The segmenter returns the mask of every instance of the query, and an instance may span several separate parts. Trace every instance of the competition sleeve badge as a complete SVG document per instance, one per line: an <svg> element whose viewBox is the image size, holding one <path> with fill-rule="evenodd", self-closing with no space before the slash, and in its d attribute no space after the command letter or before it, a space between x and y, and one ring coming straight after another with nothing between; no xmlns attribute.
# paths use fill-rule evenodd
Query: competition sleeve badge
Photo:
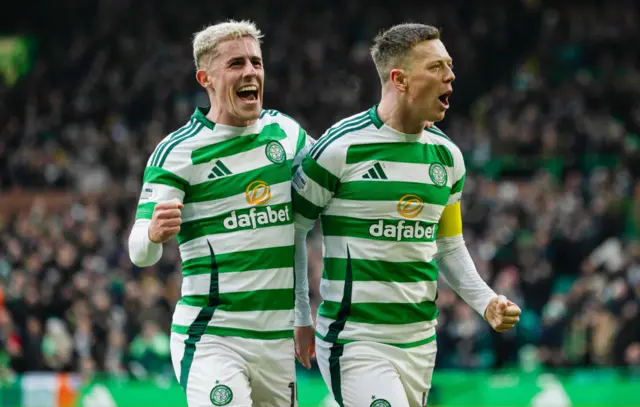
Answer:
<svg viewBox="0 0 640 407"><path fill-rule="evenodd" d="M295 190L299 192L303 192L305 191L308 184L301 165L296 171L292 179L292 183L294 187Z"/></svg>

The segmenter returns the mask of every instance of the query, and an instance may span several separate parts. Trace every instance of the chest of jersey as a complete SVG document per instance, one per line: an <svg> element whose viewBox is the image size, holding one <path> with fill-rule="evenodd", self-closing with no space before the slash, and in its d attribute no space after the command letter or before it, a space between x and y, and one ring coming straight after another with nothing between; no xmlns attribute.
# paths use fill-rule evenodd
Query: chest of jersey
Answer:
<svg viewBox="0 0 640 407"><path fill-rule="evenodd" d="M453 162L450 152L443 146L414 142L412 143L383 143L352 145L347 150L344 169L332 204L350 211L356 208L360 216L371 219L380 218L419 220L430 222L437 222L449 198L452 184Z"/></svg>

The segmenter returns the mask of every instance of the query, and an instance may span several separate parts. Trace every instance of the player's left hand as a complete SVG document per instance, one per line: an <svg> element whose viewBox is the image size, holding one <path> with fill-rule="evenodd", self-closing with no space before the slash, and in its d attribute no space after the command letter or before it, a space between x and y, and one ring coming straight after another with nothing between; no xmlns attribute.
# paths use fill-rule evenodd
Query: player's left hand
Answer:
<svg viewBox="0 0 640 407"><path fill-rule="evenodd" d="M296 359L307 369L311 369L311 364L310 360L315 357L315 330L313 326L306 326L304 327L294 327L294 335Z"/></svg>
<svg viewBox="0 0 640 407"><path fill-rule="evenodd" d="M487 306L484 317L496 332L505 332L514 327L519 322L521 310L516 304L510 301L504 295L499 295L492 299Z"/></svg>

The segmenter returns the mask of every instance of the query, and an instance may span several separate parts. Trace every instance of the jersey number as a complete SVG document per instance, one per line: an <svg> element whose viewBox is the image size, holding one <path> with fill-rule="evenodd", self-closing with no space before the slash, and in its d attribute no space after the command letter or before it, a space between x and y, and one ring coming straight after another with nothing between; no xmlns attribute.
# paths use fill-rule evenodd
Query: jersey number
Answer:
<svg viewBox="0 0 640 407"><path fill-rule="evenodd" d="M291 402L290 406L293 407L295 407L296 397L296 385L294 382L290 382L288 386L290 388L291 394Z"/></svg>

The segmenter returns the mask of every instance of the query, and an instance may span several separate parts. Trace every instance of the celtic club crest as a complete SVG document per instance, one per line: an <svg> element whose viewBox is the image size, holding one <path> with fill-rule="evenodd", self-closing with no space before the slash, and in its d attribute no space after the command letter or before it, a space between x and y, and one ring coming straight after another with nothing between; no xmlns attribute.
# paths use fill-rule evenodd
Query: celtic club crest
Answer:
<svg viewBox="0 0 640 407"><path fill-rule="evenodd" d="M268 159L276 164L280 164L285 162L286 158L286 153L283 147L279 142L274 140L275 141L271 141L267 144L265 152Z"/></svg>
<svg viewBox="0 0 640 407"><path fill-rule="evenodd" d="M219 384L215 386L212 390L210 394L210 399L214 406L224 406L230 403L233 398L233 394L231 390L228 386Z"/></svg>
<svg viewBox="0 0 640 407"><path fill-rule="evenodd" d="M445 168L442 164L438 163L434 163L430 165L429 174L432 181L436 186L441 187L446 186L448 179L447 173Z"/></svg>
<svg viewBox="0 0 640 407"><path fill-rule="evenodd" d="M371 403L370 407L391 407L391 405L387 400L383 399L376 399Z"/></svg>

